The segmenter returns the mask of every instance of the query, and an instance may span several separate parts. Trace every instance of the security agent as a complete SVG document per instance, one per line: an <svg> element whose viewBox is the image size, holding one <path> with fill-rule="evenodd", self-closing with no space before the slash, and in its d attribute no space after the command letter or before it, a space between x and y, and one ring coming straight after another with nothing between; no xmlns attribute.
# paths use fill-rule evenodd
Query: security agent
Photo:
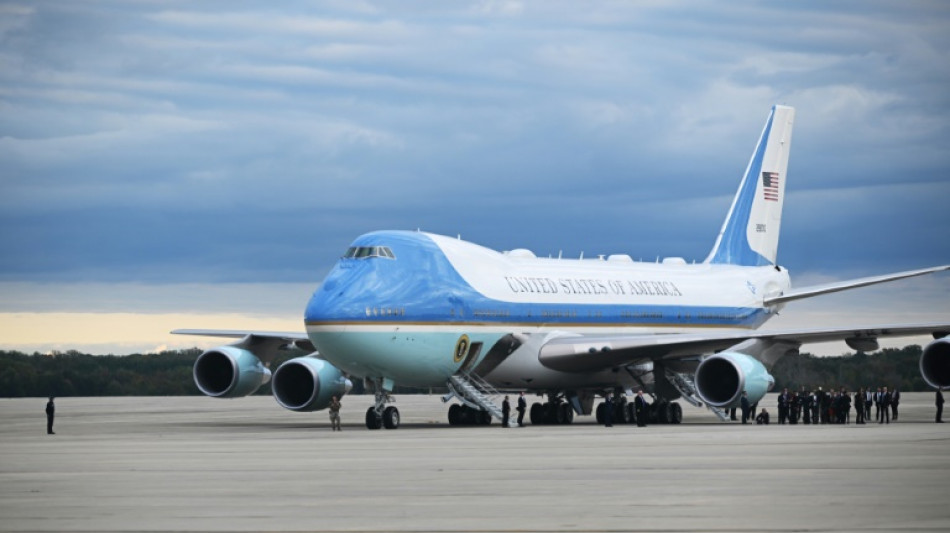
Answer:
<svg viewBox="0 0 950 533"><path fill-rule="evenodd" d="M50 396L45 410L47 417L47 434L55 434L53 430L53 425L54 421L55 411L54 397Z"/></svg>
<svg viewBox="0 0 950 533"><path fill-rule="evenodd" d="M638 427L646 427L649 415L648 404L641 390L636 395L634 402L636 421Z"/></svg>
<svg viewBox="0 0 950 533"><path fill-rule="evenodd" d="M880 414L878 420L879 424L884 423L889 424L890 420L890 412L891 394L886 386L881 389L882 391L880 397Z"/></svg>
<svg viewBox="0 0 950 533"><path fill-rule="evenodd" d="M790 398L788 393L788 389L786 387L779 395L777 401L777 405L779 421L778 424L785 424L788 415Z"/></svg>
<svg viewBox="0 0 950 533"><path fill-rule="evenodd" d="M518 415L517 422L519 427L523 427L523 421L526 409L526 400L524 396L524 392L521 392L518 399L517 406Z"/></svg>
<svg viewBox="0 0 950 533"><path fill-rule="evenodd" d="M511 407L510 406L509 397L506 395L504 398L502 405L502 427L506 429L509 425L509 420Z"/></svg>

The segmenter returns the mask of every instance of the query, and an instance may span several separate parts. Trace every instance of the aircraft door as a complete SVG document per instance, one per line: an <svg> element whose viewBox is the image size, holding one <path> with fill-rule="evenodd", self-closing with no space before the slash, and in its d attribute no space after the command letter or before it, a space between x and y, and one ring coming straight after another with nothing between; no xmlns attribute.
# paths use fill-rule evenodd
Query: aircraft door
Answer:
<svg viewBox="0 0 950 533"><path fill-rule="evenodd" d="M468 336L463 334L458 340L455 347L454 362L458 363L462 363L457 372L461 373L469 371L477 360L483 345L483 342L471 342Z"/></svg>

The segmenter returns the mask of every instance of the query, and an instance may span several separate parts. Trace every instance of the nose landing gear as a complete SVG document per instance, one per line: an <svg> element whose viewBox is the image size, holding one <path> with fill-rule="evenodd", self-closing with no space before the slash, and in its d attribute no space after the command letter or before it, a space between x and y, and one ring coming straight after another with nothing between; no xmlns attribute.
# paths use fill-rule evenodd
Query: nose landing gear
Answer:
<svg viewBox="0 0 950 533"><path fill-rule="evenodd" d="M391 403L395 401L389 394L384 387L384 378L377 378L372 380L375 392L375 405L369 408L366 413L365 423L368 430L376 430L381 428L390 429L398 429L401 421L398 409L394 406L386 406L387 403Z"/></svg>

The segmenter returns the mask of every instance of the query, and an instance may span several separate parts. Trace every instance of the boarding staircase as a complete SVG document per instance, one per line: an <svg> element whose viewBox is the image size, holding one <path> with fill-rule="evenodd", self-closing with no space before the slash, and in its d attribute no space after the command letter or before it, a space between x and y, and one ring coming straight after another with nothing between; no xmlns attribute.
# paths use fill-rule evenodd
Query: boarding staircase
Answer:
<svg viewBox="0 0 950 533"><path fill-rule="evenodd" d="M711 411L722 421L727 421L729 417L725 410L706 404L699 398L692 374L679 373L666 369L665 376L671 385L679 391L684 400L697 407L704 406Z"/></svg>
<svg viewBox="0 0 950 533"><path fill-rule="evenodd" d="M473 372L463 372L451 376L447 382L447 386L453 395L466 405L474 409L486 411L499 420L504 420L501 408L494 402L494 398L501 395L488 382ZM509 419L509 427L513 426L513 419ZM447 401L452 397L450 395L442 400Z"/></svg>

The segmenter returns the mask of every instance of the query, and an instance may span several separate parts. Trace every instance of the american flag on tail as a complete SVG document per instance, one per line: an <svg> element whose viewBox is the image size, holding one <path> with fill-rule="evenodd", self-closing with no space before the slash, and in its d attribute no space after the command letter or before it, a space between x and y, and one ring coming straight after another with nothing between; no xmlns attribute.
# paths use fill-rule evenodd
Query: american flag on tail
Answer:
<svg viewBox="0 0 950 533"><path fill-rule="evenodd" d="M764 199L771 201L779 201L779 174L776 172L762 172L762 180Z"/></svg>

